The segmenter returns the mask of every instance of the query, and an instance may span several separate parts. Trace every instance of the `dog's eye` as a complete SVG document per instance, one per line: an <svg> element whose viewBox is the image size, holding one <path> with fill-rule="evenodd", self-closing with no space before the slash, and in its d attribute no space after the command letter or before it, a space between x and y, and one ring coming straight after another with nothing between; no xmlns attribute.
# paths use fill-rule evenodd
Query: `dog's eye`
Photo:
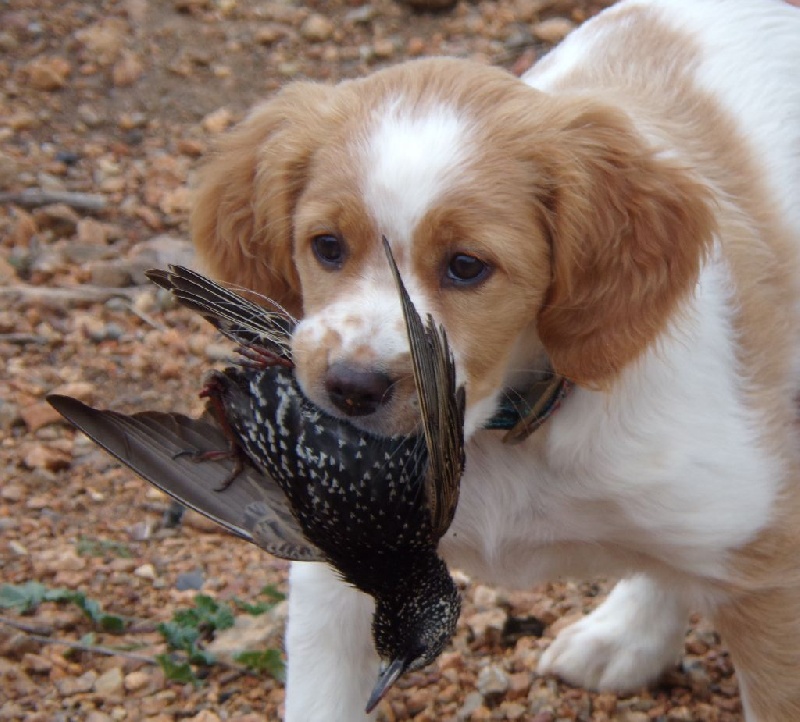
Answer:
<svg viewBox="0 0 800 722"><path fill-rule="evenodd" d="M457 253L452 256L449 261L447 267L447 279L452 283L460 285L465 285L478 283L488 275L490 268L485 262L473 256L462 253Z"/></svg>
<svg viewBox="0 0 800 722"><path fill-rule="evenodd" d="M324 234L313 237L312 244L313 251L319 261L328 268L337 269L341 267L345 259L345 247L343 241L339 238L330 234Z"/></svg>

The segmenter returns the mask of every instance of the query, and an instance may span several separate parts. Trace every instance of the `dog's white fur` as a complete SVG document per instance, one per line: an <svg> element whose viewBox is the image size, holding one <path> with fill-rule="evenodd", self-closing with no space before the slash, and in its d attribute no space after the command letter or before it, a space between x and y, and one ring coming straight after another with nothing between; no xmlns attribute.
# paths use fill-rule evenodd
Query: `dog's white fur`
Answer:
<svg viewBox="0 0 800 722"><path fill-rule="evenodd" d="M652 682L680 656L689 609L711 614L732 650L748 722L797 722L800 714L800 481L794 403L800 384L800 264L800 11L776 0L627 0L585 24L519 81L491 74L475 80L476 87L496 83L522 99L500 118L491 104L465 110L448 93L457 82L468 88L477 65L432 60L439 87L423 92L426 102L406 102L422 64L331 89L302 83L254 112L205 170L194 220L195 239L208 264L219 276L272 294L304 314L293 343L299 378L310 397L325 407L324 372L334 360L357 361L407 375L408 361L399 303L380 255L380 235L389 237L416 305L443 321L453 342L460 378L467 383L467 467L456 517L440 548L448 564L493 584L527 587L557 576L628 575L595 612L561 633L541 658L539 671L594 689L631 690ZM531 131L525 145L500 147L496 134L525 119L527 93L531 115L584 98L622 112L633 131L620 147L650 147L653 164L687 183L685 210L673 198L671 211L658 221L685 246L710 229L683 266L646 272L675 274L673 300L621 345L620 360L590 371L597 349L577 363L567 323L552 330L544 311L559 298L546 288L560 253L568 235L590 234L604 189L577 210L566 231L558 221L580 197L532 213L501 183L486 183L482 169L513 148L534 148L539 170L567 132L592 132L595 122L566 123L564 132ZM291 572L286 719L293 722L359 721L379 664L370 640L371 599L342 584L324 565L296 563ZM510 240L493 227L474 254L487 253L511 280L489 299L489 310L470 306L469 291L442 288L424 265L434 254L438 208L485 203ZM518 446L504 445L498 432L480 430L504 389L541 365L545 354L579 385L545 427ZM321 269L302 244L319 232L371 238L352 246L350 276ZM407 430L414 417L410 387L399 383L392 406L356 422L385 433ZM650 312L638 280L629 287L630 314ZM528 323L505 321L517 302L540 313ZM625 132L621 129L589 148L586 165ZM538 268L529 298L514 268ZM609 259L597 274L612 274L638 246ZM613 285L591 305L613 305ZM653 194L657 205L675 182L668 180ZM570 140L558 164L572 163ZM594 283L590 271L574 283ZM443 242L459 251L460 237Z"/></svg>

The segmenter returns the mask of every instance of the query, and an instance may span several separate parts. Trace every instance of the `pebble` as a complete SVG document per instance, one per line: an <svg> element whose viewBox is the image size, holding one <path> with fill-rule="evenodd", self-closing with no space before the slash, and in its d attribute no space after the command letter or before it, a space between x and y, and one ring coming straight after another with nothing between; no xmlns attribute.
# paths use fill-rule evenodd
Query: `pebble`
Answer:
<svg viewBox="0 0 800 722"><path fill-rule="evenodd" d="M134 84L142 75L144 71L144 66L138 55L130 51L124 50L120 58L115 64L112 71L112 80L115 87L128 87Z"/></svg>
<svg viewBox="0 0 800 722"><path fill-rule="evenodd" d="M25 66L25 70L28 81L34 89L42 91L53 91L61 89L66 85L68 77L71 71L71 65L66 59L59 56L52 57L42 57L34 59Z"/></svg>
<svg viewBox="0 0 800 722"><path fill-rule="evenodd" d="M508 675L503 669L496 665L488 665L480 670L476 683L477 690L485 697L490 696L498 696L503 694L509 689L509 679Z"/></svg>
<svg viewBox="0 0 800 722"><path fill-rule="evenodd" d="M208 651L221 659L232 662L235 654L244 651L256 651L280 644L287 609L285 601L263 614L254 616L248 615L237 615L233 626L224 630L217 630L215 637L207 646Z"/></svg>
<svg viewBox="0 0 800 722"><path fill-rule="evenodd" d="M500 641L504 627L508 618L507 610L497 607L484 611L477 612L468 618L467 623L469 627L476 639L481 639L489 643L495 643Z"/></svg>
<svg viewBox="0 0 800 722"><path fill-rule="evenodd" d="M41 230L50 230L58 237L65 237L74 234L77 230L80 218L74 210L65 204L59 203L55 204L51 204L35 210L32 216L36 229Z"/></svg>
<svg viewBox="0 0 800 722"><path fill-rule="evenodd" d="M136 670L124 676L124 688L130 692L136 692L142 690L153 681L153 675L149 672L142 670Z"/></svg>
<svg viewBox="0 0 800 722"><path fill-rule="evenodd" d="M23 460L26 467L30 469L44 469L51 472L55 472L69 468L71 464L71 459L70 455L60 450L38 443L31 447L25 455Z"/></svg>
<svg viewBox="0 0 800 722"><path fill-rule="evenodd" d="M133 571L134 575L140 578L152 580L156 578L157 574L153 564L147 563L138 567Z"/></svg>
<svg viewBox="0 0 800 722"><path fill-rule="evenodd" d="M233 121L233 114L227 107L222 107L205 116L201 121L201 125L205 130L213 135L219 134L228 128Z"/></svg>
<svg viewBox="0 0 800 722"><path fill-rule="evenodd" d="M113 698L121 696L124 688L124 681L122 671L120 667L112 667L95 680L94 687L94 692L104 698Z"/></svg>
<svg viewBox="0 0 800 722"><path fill-rule="evenodd" d="M75 38L82 44L92 61L102 66L109 66L117 59L124 46L127 29L125 21L115 18L107 18L75 33Z"/></svg>
<svg viewBox="0 0 800 722"><path fill-rule="evenodd" d="M205 582L205 578L201 569L188 572L182 573L177 576L175 583L175 588L180 591L191 590L201 590Z"/></svg>
<svg viewBox="0 0 800 722"><path fill-rule="evenodd" d="M49 404L45 400L31 404L20 411L20 415L23 421L30 432L34 432L47 425L61 421L61 415Z"/></svg>
<svg viewBox="0 0 800 722"><path fill-rule="evenodd" d="M560 17L553 17L534 24L532 28L532 32L535 37L544 42L551 44L557 44L562 40L575 28L575 24L569 19Z"/></svg>
<svg viewBox="0 0 800 722"><path fill-rule="evenodd" d="M328 40L332 37L334 30L334 25L332 21L323 15L315 13L310 15L303 23L300 28L300 33L303 38L310 42L323 42Z"/></svg>
<svg viewBox="0 0 800 722"><path fill-rule="evenodd" d="M99 260L89 264L90 282L96 286L106 288L118 288L130 286L132 281L131 272L124 263L121 263L117 260Z"/></svg>
<svg viewBox="0 0 800 722"><path fill-rule="evenodd" d="M98 678L97 673L93 670L89 670L79 677L65 677L56 681L55 684L59 692L63 696L70 696L78 694L91 692Z"/></svg>
<svg viewBox="0 0 800 722"><path fill-rule="evenodd" d="M466 696L462 705L459 709L457 714L458 720L467 720L472 718L472 716L477 710L483 706L483 695L479 692L471 692Z"/></svg>

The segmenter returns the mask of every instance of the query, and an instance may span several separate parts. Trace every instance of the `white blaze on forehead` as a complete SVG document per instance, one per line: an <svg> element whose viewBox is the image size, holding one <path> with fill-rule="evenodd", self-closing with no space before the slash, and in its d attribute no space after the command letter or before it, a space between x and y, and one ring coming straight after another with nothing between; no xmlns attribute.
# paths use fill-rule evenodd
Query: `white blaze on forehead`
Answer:
<svg viewBox="0 0 800 722"><path fill-rule="evenodd" d="M467 153L469 129L463 117L459 116L454 109L443 105L434 105L421 109L405 109L402 100L398 99L388 104L381 113L376 113L374 123L368 132L363 197L379 228L393 243L408 242L416 225L447 188L462 180Z"/></svg>

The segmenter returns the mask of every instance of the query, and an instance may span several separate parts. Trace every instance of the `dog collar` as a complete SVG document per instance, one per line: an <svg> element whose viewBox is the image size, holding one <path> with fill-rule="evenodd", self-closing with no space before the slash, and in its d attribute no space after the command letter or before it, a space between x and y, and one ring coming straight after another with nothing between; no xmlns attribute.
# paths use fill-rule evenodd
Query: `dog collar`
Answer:
<svg viewBox="0 0 800 722"><path fill-rule="evenodd" d="M491 430L504 430L503 443L519 443L541 427L545 422L559 407L574 386L574 383L552 372L547 378L535 382L526 394L507 394L500 407L493 417L483 427Z"/></svg>

